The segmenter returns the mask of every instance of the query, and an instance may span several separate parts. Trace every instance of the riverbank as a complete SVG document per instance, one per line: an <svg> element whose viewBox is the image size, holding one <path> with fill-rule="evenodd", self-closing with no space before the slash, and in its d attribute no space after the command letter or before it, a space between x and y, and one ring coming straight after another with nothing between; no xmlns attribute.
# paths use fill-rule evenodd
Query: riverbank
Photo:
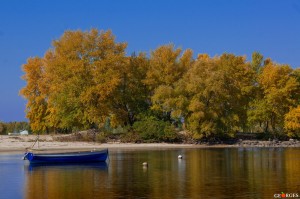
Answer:
<svg viewBox="0 0 300 199"><path fill-rule="evenodd" d="M173 148L221 148L244 147L300 147L300 140L291 139L288 141L284 141L272 140L268 141L252 140L239 140L235 142L227 143L224 142L210 143L187 144L157 143L121 143L117 141L113 142L106 143L88 142L82 142L70 141L66 142L62 141L58 141L57 136L61 135L40 135L39 142L35 144L35 148L36 147L47 149L60 149L64 150L75 149L83 149L104 148L108 148L113 150L126 149L157 149L166 148L164 149ZM25 149L30 147L34 144L36 139L36 135L20 136L14 136L2 135L0 138L0 152L21 151L25 151Z"/></svg>

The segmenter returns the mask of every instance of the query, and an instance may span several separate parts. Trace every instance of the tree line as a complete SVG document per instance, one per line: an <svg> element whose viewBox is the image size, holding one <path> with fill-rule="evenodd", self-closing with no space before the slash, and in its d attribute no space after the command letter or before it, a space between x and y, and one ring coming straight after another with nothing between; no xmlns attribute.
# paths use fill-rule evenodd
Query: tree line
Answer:
<svg viewBox="0 0 300 199"><path fill-rule="evenodd" d="M93 29L87 32L79 31L67 31L58 39L53 41L52 47L41 57L32 57L22 66L24 73L23 79L28 83L19 93L27 100L26 115L34 132L70 132L74 130L109 128L111 129L124 128L141 133L145 138L158 137L163 140L172 139L175 131L184 130L192 135L195 139L232 136L239 132L259 132L273 135L284 134L294 138L300 136L300 69L292 69L289 65L276 63L269 58L264 58L259 52L254 52L249 62L246 57L225 53L219 56L211 57L205 53L194 56L192 49L183 50L171 44L160 46L148 54L142 53L126 55L127 43L117 42L111 31L100 31Z"/></svg>
<svg viewBox="0 0 300 199"><path fill-rule="evenodd" d="M24 130L30 131L31 130L28 122L15 122L17 121L11 122L1 122L0 120L0 135L7 135L9 133L18 133Z"/></svg>

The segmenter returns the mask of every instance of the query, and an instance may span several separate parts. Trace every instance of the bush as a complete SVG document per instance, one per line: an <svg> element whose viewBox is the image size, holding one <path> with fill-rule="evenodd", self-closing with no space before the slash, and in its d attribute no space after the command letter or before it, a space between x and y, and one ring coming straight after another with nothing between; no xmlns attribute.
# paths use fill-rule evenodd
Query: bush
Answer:
<svg viewBox="0 0 300 199"><path fill-rule="evenodd" d="M106 136L104 132L101 132L97 134L96 137L96 142L102 143L106 143Z"/></svg>
<svg viewBox="0 0 300 199"><path fill-rule="evenodd" d="M174 126L168 122L162 121L150 116L151 117L146 117L144 118L140 121L135 122L133 126L133 130L138 133L139 133L142 139L148 141L173 141L177 139L177 135Z"/></svg>
<svg viewBox="0 0 300 199"><path fill-rule="evenodd" d="M118 127L111 130L112 134L118 135L122 134L126 134L128 131L129 130L125 127L118 126Z"/></svg>
<svg viewBox="0 0 300 199"><path fill-rule="evenodd" d="M126 133L121 135L120 137L120 141L124 143L138 143L142 142L141 139L141 137L139 133L132 131L130 131Z"/></svg>
<svg viewBox="0 0 300 199"><path fill-rule="evenodd" d="M168 122L164 129L164 133L163 140L172 142L173 141L177 140L178 138L178 134L177 136L176 130L174 126L175 125L170 125Z"/></svg>

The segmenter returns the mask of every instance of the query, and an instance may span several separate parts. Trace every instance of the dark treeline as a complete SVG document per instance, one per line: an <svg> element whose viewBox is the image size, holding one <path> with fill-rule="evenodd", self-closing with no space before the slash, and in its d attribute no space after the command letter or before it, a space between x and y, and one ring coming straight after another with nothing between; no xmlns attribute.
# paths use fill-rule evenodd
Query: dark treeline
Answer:
<svg viewBox="0 0 300 199"><path fill-rule="evenodd" d="M281 135L296 137L300 136L300 69L294 69L287 65L275 63L269 58L265 59L260 53L254 52L251 60L247 61L245 56L239 56L225 53L219 56L210 57L206 54L200 54L195 57L191 49L183 50L172 45L163 45L150 52L150 57L143 53L126 56L126 43L117 43L111 31L99 31L93 28L90 32L74 31L66 31L61 38L53 42L53 47L47 51L43 57L37 57L29 58L23 68L25 74L22 78L28 83L19 93L28 100L26 113L33 131L42 133L57 132L69 132L94 128L114 132L139 135L143 139L170 141L176 139L176 132L183 131L195 139L208 138L233 137L237 132L260 133L277 137Z"/></svg>
<svg viewBox="0 0 300 199"><path fill-rule="evenodd" d="M9 123L1 122L0 120L0 133L1 135L5 135L9 133L18 133L23 130L25 130L30 131L30 127L28 122L7 122Z"/></svg>

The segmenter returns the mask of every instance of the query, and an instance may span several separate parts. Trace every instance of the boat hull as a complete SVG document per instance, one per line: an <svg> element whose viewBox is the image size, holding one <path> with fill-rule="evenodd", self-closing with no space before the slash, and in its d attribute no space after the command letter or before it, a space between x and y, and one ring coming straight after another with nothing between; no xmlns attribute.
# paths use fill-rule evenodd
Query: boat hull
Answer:
<svg viewBox="0 0 300 199"><path fill-rule="evenodd" d="M30 152L27 153L24 158L28 160L31 164L52 163L75 163L96 162L105 162L108 156L108 151L107 149L105 150L97 151L95 150L91 151L79 152L59 153L44 153L42 154Z"/></svg>

